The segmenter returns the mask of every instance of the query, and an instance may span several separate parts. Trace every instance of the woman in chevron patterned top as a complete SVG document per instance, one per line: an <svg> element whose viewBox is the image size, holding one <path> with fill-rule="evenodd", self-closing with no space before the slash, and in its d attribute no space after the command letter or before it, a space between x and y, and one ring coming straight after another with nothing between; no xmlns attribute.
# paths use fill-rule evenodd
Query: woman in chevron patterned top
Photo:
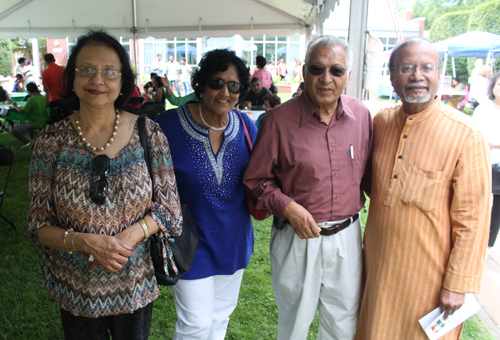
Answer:
<svg viewBox="0 0 500 340"><path fill-rule="evenodd" d="M117 40L102 31L93 31L79 38L69 58L65 73L66 98L76 112L69 117L50 126L42 132L35 146L30 169L30 201L27 236L39 246L42 269L45 280L45 288L60 307L65 339L109 339L109 331L114 339L148 339L154 301L160 294L150 256L149 235L156 233L164 239L181 234L182 219L179 200L168 142L161 130L154 122L147 120L146 127L149 143L148 151L141 148L135 116L122 110L134 87L134 76L126 52ZM144 152L149 152L152 160L152 176L150 176L144 158Z"/></svg>

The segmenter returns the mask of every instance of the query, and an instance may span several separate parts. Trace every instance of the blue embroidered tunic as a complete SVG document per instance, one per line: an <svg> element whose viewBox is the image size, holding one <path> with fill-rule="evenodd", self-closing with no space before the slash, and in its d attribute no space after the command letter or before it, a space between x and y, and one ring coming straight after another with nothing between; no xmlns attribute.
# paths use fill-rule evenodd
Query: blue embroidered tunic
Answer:
<svg viewBox="0 0 500 340"><path fill-rule="evenodd" d="M224 134L224 140L217 154L213 153L209 137L209 130L195 122L187 103L177 108L167 111L156 117L156 122L160 125L168 139L181 202L188 205L200 231L200 243L191 270L180 278L190 280L204 278L215 275L232 275L238 270L246 267L253 252L254 236L244 186L242 181L245 168L249 160L249 150L245 137L245 131L241 117L244 119L252 141L256 138L257 130L253 122L245 115L233 110L229 111L229 122Z"/></svg>

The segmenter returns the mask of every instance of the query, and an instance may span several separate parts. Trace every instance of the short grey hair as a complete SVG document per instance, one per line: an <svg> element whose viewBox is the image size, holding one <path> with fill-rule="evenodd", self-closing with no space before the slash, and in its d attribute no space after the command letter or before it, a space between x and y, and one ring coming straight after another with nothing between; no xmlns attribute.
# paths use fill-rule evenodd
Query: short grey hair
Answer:
<svg viewBox="0 0 500 340"><path fill-rule="evenodd" d="M393 49L390 56L389 63L389 68L391 72L393 71L395 67L394 65L394 61L396 57L400 50L411 44L415 44L428 43L435 49L432 42L428 39L424 37L414 37L416 38L411 38L403 42L396 45ZM440 56L439 57L438 69L441 70L442 68L442 60ZM436 48L436 52L438 52L437 50Z"/></svg>
<svg viewBox="0 0 500 340"><path fill-rule="evenodd" d="M308 64L312 55L312 53L318 46L322 46L327 47L327 46L336 47L340 47L344 50L346 54L346 58L345 63L347 68L351 71L353 60L353 52L348 43L344 39L336 37L330 35L321 36L316 38L310 42L307 48L305 63Z"/></svg>

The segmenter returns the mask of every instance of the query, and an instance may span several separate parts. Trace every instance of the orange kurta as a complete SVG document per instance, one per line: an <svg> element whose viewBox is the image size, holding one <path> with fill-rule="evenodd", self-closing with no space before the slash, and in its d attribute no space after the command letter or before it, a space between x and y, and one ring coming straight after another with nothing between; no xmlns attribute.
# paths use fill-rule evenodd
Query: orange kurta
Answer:
<svg viewBox="0 0 500 340"><path fill-rule="evenodd" d="M428 109L416 115L407 115L399 104L379 112L374 118L374 140L371 202L364 242L365 267L367 279L356 336L356 340L428 339L417 321L437 307L441 287L456 292L470 292L475 293L479 291L489 227L491 196L491 170L488 147L482 135L467 116L441 103L436 99ZM460 327L441 339L459 339Z"/></svg>

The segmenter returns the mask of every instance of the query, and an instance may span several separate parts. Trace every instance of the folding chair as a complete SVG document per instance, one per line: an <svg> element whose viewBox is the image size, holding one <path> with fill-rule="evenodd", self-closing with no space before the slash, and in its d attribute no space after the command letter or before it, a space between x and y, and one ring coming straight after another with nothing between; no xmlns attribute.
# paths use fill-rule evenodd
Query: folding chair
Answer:
<svg viewBox="0 0 500 340"><path fill-rule="evenodd" d="M14 153L12 150L5 148L0 148L0 167L5 166L9 167L8 168L7 176L3 190L4 191L0 191L0 217L6 221L11 225L14 230L16 230L15 225L2 215L2 209L10 176L14 161Z"/></svg>

